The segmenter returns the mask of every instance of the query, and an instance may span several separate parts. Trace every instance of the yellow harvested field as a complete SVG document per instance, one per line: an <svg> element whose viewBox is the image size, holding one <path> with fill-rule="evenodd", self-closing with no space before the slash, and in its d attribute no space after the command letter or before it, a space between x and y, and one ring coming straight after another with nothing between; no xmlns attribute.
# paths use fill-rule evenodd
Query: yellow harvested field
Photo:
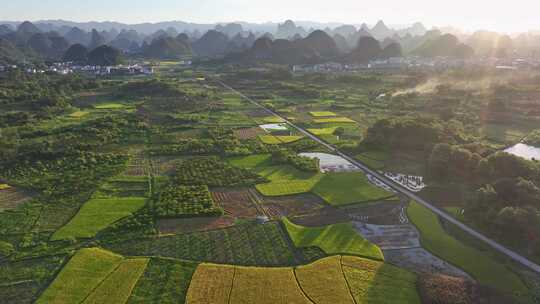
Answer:
<svg viewBox="0 0 540 304"><path fill-rule="evenodd" d="M343 273L341 270L341 256L333 256L328 258L322 259L308 265L298 267L295 271L297 279L307 296L316 303L354 304L354 302Z"/></svg>
<svg viewBox="0 0 540 304"><path fill-rule="evenodd" d="M41 295L36 303L42 304L49 303L81 303L94 289L98 287L103 280L113 272L123 260L123 257L108 251L97 248L86 248L78 251L71 259L45 291Z"/></svg>
<svg viewBox="0 0 540 304"><path fill-rule="evenodd" d="M87 115L88 114L90 113L86 111L77 111L75 112L74 112L68 115L71 117L74 118L80 118Z"/></svg>
<svg viewBox="0 0 540 304"><path fill-rule="evenodd" d="M328 118L322 118L314 119L314 122L317 123L356 123L356 121L346 117L332 117Z"/></svg>
<svg viewBox="0 0 540 304"><path fill-rule="evenodd" d="M297 304L306 303L313 303L307 299L298 285L292 268L271 268L249 267L236 267L236 271L235 275L230 299L230 303L235 304L247 304L256 303L260 304L293 303Z"/></svg>
<svg viewBox="0 0 540 304"><path fill-rule="evenodd" d="M383 262L352 256L334 256L321 259L308 265L293 267L249 267L226 265L202 264L197 267L188 290L187 303L192 304L198 303L265 304L349 304L372 303L395 303L399 304L420 303L420 299L416 288L416 275Z"/></svg>
<svg viewBox="0 0 540 304"><path fill-rule="evenodd" d="M229 303L229 297L235 273L235 266L219 265L203 263L198 266L192 278L188 291L186 303L190 304L225 304Z"/></svg>
<svg viewBox="0 0 540 304"><path fill-rule="evenodd" d="M264 143L267 144L285 144L294 142L299 140L303 138L303 136L284 136L264 135L259 135L259 139Z"/></svg>
<svg viewBox="0 0 540 304"><path fill-rule="evenodd" d="M117 269L102 282L86 299L83 303L87 304L96 303L94 304L105 303L126 303L130 296L132 291L140 277L144 272L149 261L147 258L142 258L138 259L127 259L122 262Z"/></svg>

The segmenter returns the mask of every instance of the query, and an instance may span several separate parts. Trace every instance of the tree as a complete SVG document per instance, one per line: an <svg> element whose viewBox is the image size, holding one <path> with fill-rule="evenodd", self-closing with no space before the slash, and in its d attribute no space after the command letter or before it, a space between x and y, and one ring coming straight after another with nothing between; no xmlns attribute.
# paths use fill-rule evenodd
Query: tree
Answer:
<svg viewBox="0 0 540 304"><path fill-rule="evenodd" d="M435 145L429 158L428 162L429 172L429 176L437 180L444 179L448 178L449 171L448 166L452 152L452 148L449 144L443 143Z"/></svg>
<svg viewBox="0 0 540 304"><path fill-rule="evenodd" d="M472 157L472 153L468 150L461 148L453 148L451 152L450 159L449 167L454 168L456 174L462 177L469 177L471 174L469 166Z"/></svg>
<svg viewBox="0 0 540 304"><path fill-rule="evenodd" d="M63 60L67 62L72 62L84 64L87 62L88 58L88 51L86 47L80 44L74 44L67 50L63 57Z"/></svg>
<svg viewBox="0 0 540 304"><path fill-rule="evenodd" d="M91 51L88 55L88 60L89 64L99 66L112 66L117 65L121 63L121 55L120 51L114 48L104 45L102 45Z"/></svg>

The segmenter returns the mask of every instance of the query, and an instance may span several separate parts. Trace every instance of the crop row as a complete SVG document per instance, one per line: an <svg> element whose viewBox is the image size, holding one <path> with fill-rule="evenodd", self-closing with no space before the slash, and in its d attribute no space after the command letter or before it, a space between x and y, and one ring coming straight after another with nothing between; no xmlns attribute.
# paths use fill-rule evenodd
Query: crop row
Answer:
<svg viewBox="0 0 540 304"><path fill-rule="evenodd" d="M287 243L284 233L279 224L271 222L263 225L253 224L239 225L224 229L162 237L126 241L107 245L111 250L133 256L157 256L204 261L242 265L289 265L297 263L294 250Z"/></svg>

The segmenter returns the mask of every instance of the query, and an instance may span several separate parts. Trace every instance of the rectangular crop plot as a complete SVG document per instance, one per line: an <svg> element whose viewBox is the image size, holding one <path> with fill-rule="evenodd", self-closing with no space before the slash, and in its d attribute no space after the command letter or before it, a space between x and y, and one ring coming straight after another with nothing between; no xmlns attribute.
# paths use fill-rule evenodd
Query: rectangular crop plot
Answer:
<svg viewBox="0 0 540 304"><path fill-rule="evenodd" d="M308 265L297 267L295 271L298 282L308 297L316 303L354 303L352 295L349 289L343 273L341 270L341 256L334 256L325 258Z"/></svg>
<svg viewBox="0 0 540 304"><path fill-rule="evenodd" d="M269 268L265 267L249 267L226 265L202 264L197 267L188 291L187 303L220 303L243 304L258 303L262 304L287 303L338 303L342 304L365 303L420 303L415 283L416 275L384 263L355 257L334 256L325 258L308 265L296 267Z"/></svg>
<svg viewBox="0 0 540 304"><path fill-rule="evenodd" d="M314 117L333 117L337 116L337 114L333 112L329 111L312 111L311 113L310 111L310 115Z"/></svg>
<svg viewBox="0 0 540 304"><path fill-rule="evenodd" d="M89 114L89 112L87 111L76 111L74 112L70 114L69 113L69 117L74 118L80 118Z"/></svg>
<svg viewBox="0 0 540 304"><path fill-rule="evenodd" d="M247 190L237 190L239 191L231 190L213 190L211 193L213 198L215 202L221 206L226 214L236 218L255 218L259 213L256 206L253 202L251 196Z"/></svg>
<svg viewBox="0 0 540 304"><path fill-rule="evenodd" d="M187 303L191 303L226 304L230 303L229 299L235 271L234 267L224 265L202 264L197 267L197 269L193 276L187 296Z"/></svg>
<svg viewBox="0 0 540 304"><path fill-rule="evenodd" d="M253 127L251 128L247 128L237 129L233 131L236 137L242 140L248 139L252 139L257 138L258 135L265 134L265 133L261 128L257 127Z"/></svg>
<svg viewBox="0 0 540 304"><path fill-rule="evenodd" d="M234 167L228 163L222 161L218 158L214 157L200 157L187 160L180 163L176 169L175 181L179 184L188 185L207 185L213 187L236 186L248 186L266 181L264 178L246 169Z"/></svg>
<svg viewBox="0 0 540 304"><path fill-rule="evenodd" d="M190 283L197 264L193 262L178 261L169 259L151 258L144 273L140 278L131 295L127 303L133 304L136 303L185 303L188 287Z"/></svg>
<svg viewBox="0 0 540 304"><path fill-rule="evenodd" d="M95 109L106 110L123 109L132 107L127 105L119 103L102 103L100 104L94 105L94 107Z"/></svg>
<svg viewBox="0 0 540 304"><path fill-rule="evenodd" d="M139 259L127 259L121 262L117 269L101 283L98 288L93 290L93 291L86 299L83 303L85 304L116 303L124 303L128 300L135 285L144 271L148 263L149 259L145 258L141 258Z"/></svg>
<svg viewBox="0 0 540 304"><path fill-rule="evenodd" d="M129 240L124 242L107 244L107 248L116 252L132 256L157 256L191 260L196 261L206 261L216 263L224 263L240 265L254 265L275 266L292 265L298 263L295 256L295 249L288 243L285 233L277 222L271 222L264 224L244 224L218 230L188 233L169 236Z"/></svg>
<svg viewBox="0 0 540 304"><path fill-rule="evenodd" d="M312 303L305 296L296 281L294 273L292 268L268 268L246 267L235 267L235 272L233 286L230 297L230 303L238 304L261 303L259 304L288 303Z"/></svg>
<svg viewBox="0 0 540 304"><path fill-rule="evenodd" d="M269 183L259 184L255 188L265 196L276 196L297 194L309 192L319 181L324 176L319 173L303 172L291 166L286 165L284 166L270 166L261 168L256 172L271 181Z"/></svg>
<svg viewBox="0 0 540 304"><path fill-rule="evenodd" d="M356 121L346 117L333 117L329 118L320 118L314 119L314 122L317 123L321 124L326 123L356 123Z"/></svg>
<svg viewBox="0 0 540 304"><path fill-rule="evenodd" d="M144 206L147 198L135 197L129 198L94 199L85 203L76 215L64 226L54 233L52 240L59 240L71 237L80 238L89 238L94 236L101 230L120 219L128 216L135 212Z"/></svg>
<svg viewBox="0 0 540 304"><path fill-rule="evenodd" d="M342 172L338 173L326 173L322 179L317 183L313 189L313 192L318 195L330 204L336 206L380 200L392 197L393 194L381 188L372 185L364 174L360 172Z"/></svg>
<svg viewBox="0 0 540 304"><path fill-rule="evenodd" d="M207 215L208 216L217 215L221 214L221 212L214 203L207 186L178 186L171 184L164 189L159 195L159 199L154 203L155 214L160 217L174 217L197 216Z"/></svg>
<svg viewBox="0 0 540 304"><path fill-rule="evenodd" d="M71 259L52 283L39 298L36 303L40 304L53 303L81 303L93 289L97 287L109 274L111 274L122 261L123 257L101 249L96 248L80 249Z"/></svg>
<svg viewBox="0 0 540 304"><path fill-rule="evenodd" d="M285 144L294 142L298 141L304 137L302 136L288 136L268 135L259 135L259 139L265 144Z"/></svg>
<svg viewBox="0 0 540 304"><path fill-rule="evenodd" d="M337 128L338 127L330 127L326 128L315 128L307 129L307 131L313 134L318 136L325 135L333 135Z"/></svg>

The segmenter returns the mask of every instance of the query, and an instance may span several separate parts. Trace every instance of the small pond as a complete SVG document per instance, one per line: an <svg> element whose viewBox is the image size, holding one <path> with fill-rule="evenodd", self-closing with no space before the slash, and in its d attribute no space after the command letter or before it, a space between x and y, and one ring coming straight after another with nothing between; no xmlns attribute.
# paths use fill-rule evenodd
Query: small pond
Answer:
<svg viewBox="0 0 540 304"><path fill-rule="evenodd" d="M504 151L511 154L530 160L540 160L540 148L532 146L523 143L519 143L505 150Z"/></svg>

